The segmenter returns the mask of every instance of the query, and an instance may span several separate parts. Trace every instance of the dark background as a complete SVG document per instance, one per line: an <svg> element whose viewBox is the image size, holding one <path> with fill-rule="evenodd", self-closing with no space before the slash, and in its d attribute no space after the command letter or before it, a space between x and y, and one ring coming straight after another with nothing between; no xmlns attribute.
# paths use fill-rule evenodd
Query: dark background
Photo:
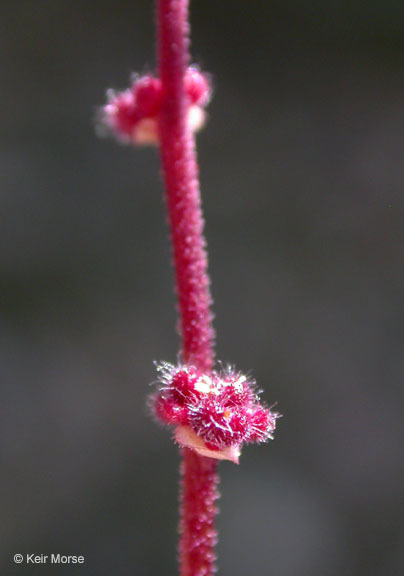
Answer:
<svg viewBox="0 0 404 576"><path fill-rule="evenodd" d="M215 89L208 126L197 139L215 305L218 357L254 374L269 404L276 400L283 415L274 443L245 449L239 466L221 463L219 574L234 576L399 576L404 562L403 354L404 206L404 5L402 1L195 0L192 4L193 52L196 61L213 74ZM92 118L108 87L125 88L130 73L154 67L153 5L151 1L17 1L0 2L0 280L1 284L0 525L0 573L6 576L60 573L95 576L175 576L178 453L167 432L148 419L144 401L155 375L152 360L175 361L178 342L158 157L154 149L135 150L95 137ZM85 566L67 567L13 565L14 553L84 554Z"/></svg>

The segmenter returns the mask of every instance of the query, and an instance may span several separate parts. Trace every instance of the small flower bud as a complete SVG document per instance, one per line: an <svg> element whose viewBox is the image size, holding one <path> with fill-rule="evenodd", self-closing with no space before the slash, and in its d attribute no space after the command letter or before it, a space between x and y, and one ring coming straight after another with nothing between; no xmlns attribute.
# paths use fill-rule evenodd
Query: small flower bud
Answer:
<svg viewBox="0 0 404 576"><path fill-rule="evenodd" d="M269 409L264 408L257 405L248 417L249 423L248 429L247 442L260 442L273 437L271 435L275 428L275 421L278 416L276 413L272 413Z"/></svg>
<svg viewBox="0 0 404 576"><path fill-rule="evenodd" d="M136 107L139 114L140 118L155 117L158 113L160 108L162 91L161 86L161 82L159 79L149 75L146 75L135 80L132 86L131 90L133 94Z"/></svg>
<svg viewBox="0 0 404 576"><path fill-rule="evenodd" d="M119 138L125 140L131 137L134 126L139 122L139 117L137 112L133 95L129 89L125 91L117 94L110 91L108 95L109 101L102 111L102 123Z"/></svg>
<svg viewBox="0 0 404 576"><path fill-rule="evenodd" d="M176 423L177 424L186 424L188 420L187 412L185 407L180 405L169 395L159 395L155 400L153 404L154 413L158 420L165 423L170 424Z"/></svg>
<svg viewBox="0 0 404 576"><path fill-rule="evenodd" d="M211 94L211 90L206 75L202 74L196 66L191 66L186 70L185 80L184 78L186 92L192 105L205 106L208 104Z"/></svg>

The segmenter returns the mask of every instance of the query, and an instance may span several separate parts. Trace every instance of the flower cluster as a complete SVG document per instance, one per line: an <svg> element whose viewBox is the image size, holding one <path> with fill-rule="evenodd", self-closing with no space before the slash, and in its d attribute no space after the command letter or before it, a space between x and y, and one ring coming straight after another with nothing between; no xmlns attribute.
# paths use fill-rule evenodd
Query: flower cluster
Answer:
<svg viewBox="0 0 404 576"><path fill-rule="evenodd" d="M99 123L121 142L141 145L158 144L158 116L160 111L162 96L162 85L160 79L151 74L135 78L130 88L122 92L107 91L108 102L101 110ZM187 70L184 81L186 94L188 98L188 122L192 131L197 131L203 126L205 118L204 108L208 103L211 92L207 77L195 66L190 66Z"/></svg>
<svg viewBox="0 0 404 576"><path fill-rule="evenodd" d="M218 459L227 459L237 463L242 444L266 441L272 437L278 415L260 403L254 381L229 367L219 373L215 371L208 375L199 373L194 367L186 365L175 366L167 363L157 364L159 375L160 390L151 396L151 407L158 420L165 424L175 426L175 440L181 445L192 449L202 455Z"/></svg>

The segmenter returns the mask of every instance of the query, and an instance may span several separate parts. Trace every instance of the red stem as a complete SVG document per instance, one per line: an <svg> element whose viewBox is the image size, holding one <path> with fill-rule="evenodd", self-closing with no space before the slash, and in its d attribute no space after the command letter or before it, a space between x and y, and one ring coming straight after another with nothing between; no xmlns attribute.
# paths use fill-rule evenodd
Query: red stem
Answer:
<svg viewBox="0 0 404 576"><path fill-rule="evenodd" d="M214 563L215 559L214 548L217 541L217 534L214 524L216 512L215 501L218 497L217 486L219 480L217 472L217 461L210 458L202 457L192 450L184 449L182 453L182 460L180 469L182 474L180 501L180 521L179 525L180 537L178 551L180 576L211 576L215 571Z"/></svg>
<svg viewBox="0 0 404 576"><path fill-rule="evenodd" d="M184 78L189 59L189 49L188 0L157 0L157 27L159 75L162 82L163 99L159 125L160 137L160 149L165 185L165 193L173 252L173 259L182 341L182 357L184 362L191 363L203 372L210 372L214 362L212 315L210 309L211 301L201 206L194 138L187 124L187 99L184 88ZM211 576L214 571L214 547L216 539L214 524L217 477L215 461L198 455L187 449L183 449L181 469L182 481L182 493L180 499L180 535L179 550L180 576Z"/></svg>
<svg viewBox="0 0 404 576"><path fill-rule="evenodd" d="M212 316L210 310L211 301L203 227L198 179L198 169L195 152L194 138L187 125L187 100L184 88L184 77L189 58L188 47L187 0L158 0L158 44L159 72L163 89L163 100L160 121L160 136L161 154L165 183L167 204L173 250L176 285L181 326L183 360L193 364L202 371L211 371L214 362Z"/></svg>

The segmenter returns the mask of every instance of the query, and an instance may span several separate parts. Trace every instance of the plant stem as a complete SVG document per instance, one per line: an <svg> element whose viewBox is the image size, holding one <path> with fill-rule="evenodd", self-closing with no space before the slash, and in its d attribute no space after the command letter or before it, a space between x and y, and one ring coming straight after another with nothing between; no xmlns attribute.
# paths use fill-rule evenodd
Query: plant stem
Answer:
<svg viewBox="0 0 404 576"><path fill-rule="evenodd" d="M211 371L214 362L212 316L210 310L211 299L207 271L207 259L203 234L203 220L201 212L197 165L194 138L187 125L187 102L184 86L184 77L189 59L188 44L187 0L158 0L158 45L159 75L162 82L163 92L162 110L160 116L160 145L173 250L176 285L181 326L183 358L185 362L191 362L202 371Z"/></svg>
<svg viewBox="0 0 404 576"><path fill-rule="evenodd" d="M217 541L217 535L214 525L214 521L216 513L215 501L218 497L217 486L218 482L217 461L213 459L204 457L189 449L184 449L182 453L181 472L182 478L180 500L180 538L178 550L179 556L179 570L180 576L211 576L215 570L214 563L215 559L214 548Z"/></svg>
<svg viewBox="0 0 404 576"><path fill-rule="evenodd" d="M202 216L194 138L187 124L187 99L184 88L184 78L189 59L189 45L188 0L157 0L158 64L163 93L162 108L159 120L160 151L165 185L165 194L173 253L173 260L182 342L182 360L193 365L202 372L209 373L212 369L214 361L212 316L210 308L211 302ZM189 449L183 449L181 466L180 529L179 556L180 576L210 576L214 571L214 555L213 550L216 540L214 524L217 477L215 461L198 455Z"/></svg>

